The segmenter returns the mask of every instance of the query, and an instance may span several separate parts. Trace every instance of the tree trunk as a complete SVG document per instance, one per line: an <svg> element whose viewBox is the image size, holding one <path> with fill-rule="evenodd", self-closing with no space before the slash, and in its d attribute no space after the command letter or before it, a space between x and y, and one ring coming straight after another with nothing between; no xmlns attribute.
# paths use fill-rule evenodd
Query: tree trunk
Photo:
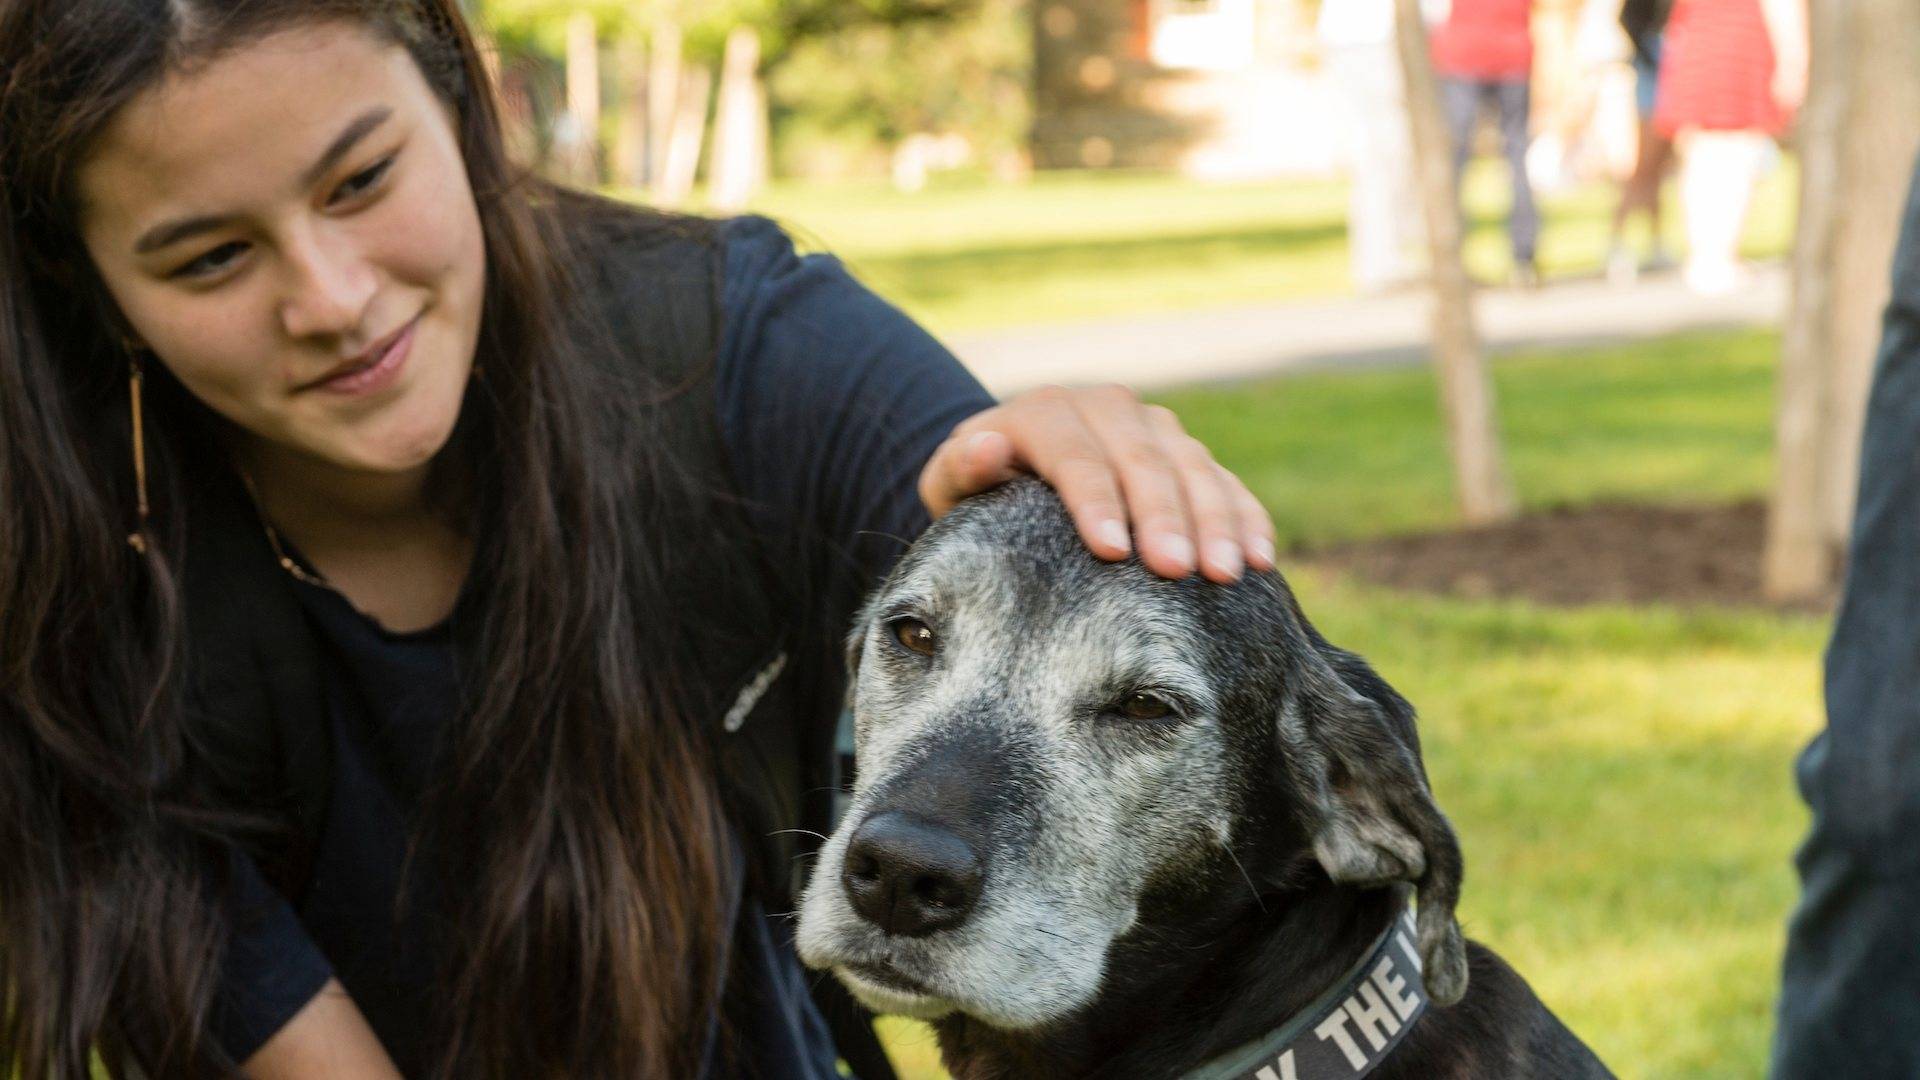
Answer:
<svg viewBox="0 0 1920 1080"><path fill-rule="evenodd" d="M1890 270L1908 183L1920 143L1920 4L1913 0L1854 0L1839 7L1853 13L1846 58L1857 89L1848 99L1837 198L1841 208L1833 268L1831 417L1824 455L1826 479L1823 519L1828 540L1842 548L1849 534L1856 491L1862 423L1884 312L1890 293Z"/></svg>
<svg viewBox="0 0 1920 1080"><path fill-rule="evenodd" d="M760 42L756 30L744 25L733 28L727 37L709 164L709 205L716 212L737 212L743 208L765 182L767 170L767 140L766 98L759 79Z"/></svg>
<svg viewBox="0 0 1920 1080"><path fill-rule="evenodd" d="M599 131L601 106L597 35L593 15L578 11L568 20L566 59L566 107L567 127L558 147L561 167L575 183L588 187L597 186L599 179Z"/></svg>
<svg viewBox="0 0 1920 1080"><path fill-rule="evenodd" d="M1818 597L1830 586L1854 513L1861 432L1905 191L1920 140L1920 10L1910 0L1854 0L1811 4L1812 65L1809 98L1799 124L1802 177L1800 220L1793 261L1794 296L1783 341L1776 452L1778 473L1770 517L1763 578L1767 594L1778 601Z"/></svg>
<svg viewBox="0 0 1920 1080"><path fill-rule="evenodd" d="M712 89L712 74L705 66L695 65L685 69L683 79L677 93L677 103L659 181L654 190L656 202L662 206L675 207L685 202L691 193L696 177L701 148L705 133L707 111Z"/></svg>
<svg viewBox="0 0 1920 1080"><path fill-rule="evenodd" d="M620 39L615 51L616 61L613 83L618 87L619 100L615 139L609 163L609 172L614 183L629 192L644 187L647 177L648 100L646 78L648 60L644 46L635 36L628 34Z"/></svg>
<svg viewBox="0 0 1920 1080"><path fill-rule="evenodd" d="M1433 291L1433 348L1460 505L1466 522L1478 524L1507 520L1515 515L1515 500L1504 465L1497 425L1493 387L1475 325L1471 287L1461 256L1462 226L1452 162L1451 138L1442 115L1419 0L1396 0L1397 43L1409 112L1415 163L1429 243Z"/></svg>
<svg viewBox="0 0 1920 1080"><path fill-rule="evenodd" d="M655 24L651 34L651 52L647 82L647 183L653 188L655 201L659 201L666 173L666 165L674 124L679 108L679 92L683 82L682 37L678 25L664 19Z"/></svg>
<svg viewBox="0 0 1920 1080"><path fill-rule="evenodd" d="M1833 573L1834 549L1826 522L1823 494L1827 432L1830 426L1829 361L1834 305L1834 255L1839 234L1843 134L1853 94L1848 51L1848 9L1840 3L1814 3L1810 15L1810 66L1808 96L1798 121L1797 139L1801 172L1797 229L1791 259L1791 299L1782 338L1776 422L1776 479L1769 515L1763 578L1764 594L1776 601L1804 600L1823 594Z"/></svg>

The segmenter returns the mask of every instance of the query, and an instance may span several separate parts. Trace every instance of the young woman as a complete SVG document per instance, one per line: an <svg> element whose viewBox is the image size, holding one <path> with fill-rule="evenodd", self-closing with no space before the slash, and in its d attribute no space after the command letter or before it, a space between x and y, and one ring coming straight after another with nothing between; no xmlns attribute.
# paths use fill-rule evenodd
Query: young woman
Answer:
<svg viewBox="0 0 1920 1080"><path fill-rule="evenodd" d="M1221 582L1272 563L1271 526L1253 498L1170 418L1119 390L1037 392L997 407L936 343L822 257L800 257L769 222L670 218L543 186L509 169L480 59L452 0L13 0L0 8L0 750L0 1076L85 1076L94 1055L115 1075L383 1076L832 1076L836 1054L879 1072L868 1032L812 1000L784 935L798 835L830 814L841 635L861 592L933 513L1025 469L1060 489L1094 554Z"/></svg>

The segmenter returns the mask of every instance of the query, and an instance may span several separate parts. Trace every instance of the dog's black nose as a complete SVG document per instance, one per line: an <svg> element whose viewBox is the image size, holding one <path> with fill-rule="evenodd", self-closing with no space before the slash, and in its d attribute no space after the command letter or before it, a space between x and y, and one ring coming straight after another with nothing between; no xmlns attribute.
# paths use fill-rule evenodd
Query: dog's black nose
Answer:
<svg viewBox="0 0 1920 1080"><path fill-rule="evenodd" d="M966 842L949 831L900 812L874 814L855 831L848 847L841 880L852 905L863 917L891 934L914 938L963 923L979 897L982 875L978 858Z"/></svg>

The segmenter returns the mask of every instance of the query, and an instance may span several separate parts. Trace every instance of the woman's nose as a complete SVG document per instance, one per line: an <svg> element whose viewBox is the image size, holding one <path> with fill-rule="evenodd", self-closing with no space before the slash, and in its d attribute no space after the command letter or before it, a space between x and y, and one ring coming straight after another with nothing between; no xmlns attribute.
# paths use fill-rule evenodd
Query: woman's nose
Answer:
<svg viewBox="0 0 1920 1080"><path fill-rule="evenodd" d="M370 263L349 239L314 233L293 244L285 251L290 276L281 305L281 318L285 332L296 338L343 336L361 328L368 308L377 290L376 276Z"/></svg>

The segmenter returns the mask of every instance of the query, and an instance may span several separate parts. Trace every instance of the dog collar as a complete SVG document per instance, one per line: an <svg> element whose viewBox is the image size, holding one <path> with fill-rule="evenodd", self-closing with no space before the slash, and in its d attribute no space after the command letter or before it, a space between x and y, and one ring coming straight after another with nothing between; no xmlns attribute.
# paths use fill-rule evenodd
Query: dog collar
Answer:
<svg viewBox="0 0 1920 1080"><path fill-rule="evenodd" d="M1414 928L1411 911L1404 909L1360 959L1313 1002L1269 1034L1230 1050L1184 1075L1183 1080L1348 1080L1370 1074L1409 1032L1428 1004L1418 955L1413 945Z"/></svg>

